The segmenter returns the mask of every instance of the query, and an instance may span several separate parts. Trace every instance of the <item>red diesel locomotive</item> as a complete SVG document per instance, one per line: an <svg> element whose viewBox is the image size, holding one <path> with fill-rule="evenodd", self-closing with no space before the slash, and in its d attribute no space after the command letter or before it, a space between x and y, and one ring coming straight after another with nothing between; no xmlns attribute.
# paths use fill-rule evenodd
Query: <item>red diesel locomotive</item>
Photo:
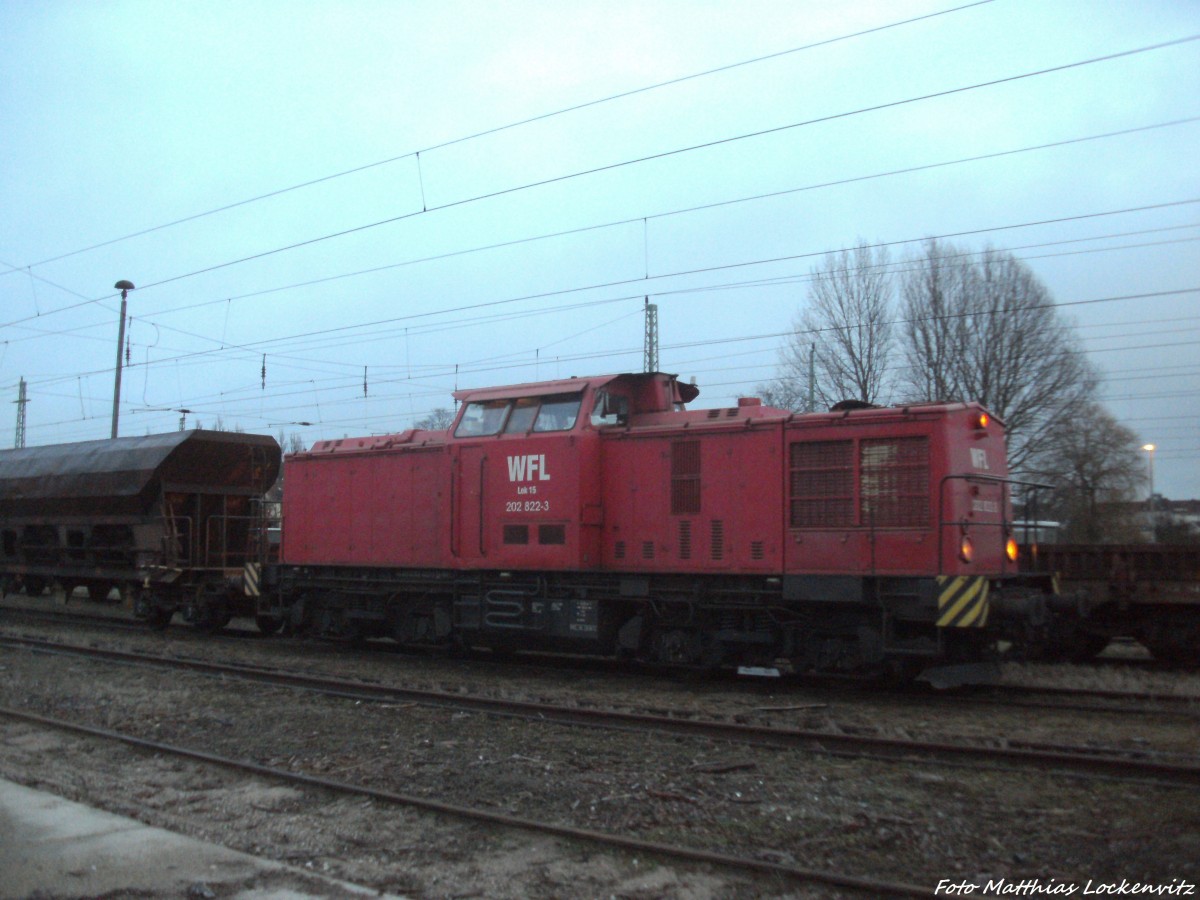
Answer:
<svg viewBox="0 0 1200 900"><path fill-rule="evenodd" d="M686 410L699 390L665 373L568 379L455 393L460 407L452 428L322 442L286 459L281 560L259 602L259 615L288 617L293 625L337 638L387 636L405 644L564 651L621 656L680 666L792 667L802 671L899 672L958 682L984 677L999 618L1038 610L1050 585L1017 574L1003 428L975 403L869 408L853 403L824 414L793 414L743 398L735 408Z"/></svg>

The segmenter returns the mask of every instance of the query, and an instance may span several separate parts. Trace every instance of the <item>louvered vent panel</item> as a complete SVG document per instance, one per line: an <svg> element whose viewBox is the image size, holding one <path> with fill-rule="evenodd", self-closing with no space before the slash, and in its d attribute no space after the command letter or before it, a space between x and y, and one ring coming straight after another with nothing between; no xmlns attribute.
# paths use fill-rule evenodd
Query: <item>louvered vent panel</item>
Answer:
<svg viewBox="0 0 1200 900"><path fill-rule="evenodd" d="M692 525L691 520L681 520L679 523L679 557L685 560L690 559L692 554Z"/></svg>
<svg viewBox="0 0 1200 900"><path fill-rule="evenodd" d="M862 441L860 447L860 500L862 524L877 527L927 527L930 520L930 475L928 438L922 436L907 438L894 438Z"/></svg>
<svg viewBox="0 0 1200 900"><path fill-rule="evenodd" d="M693 515L700 513L701 503L701 457L699 441L681 441L671 444L671 514L676 515Z"/></svg>
<svg viewBox="0 0 1200 900"><path fill-rule="evenodd" d="M848 441L813 441L793 443L790 448L790 525L795 528L814 527L847 527L855 524L854 494L854 442Z"/></svg>

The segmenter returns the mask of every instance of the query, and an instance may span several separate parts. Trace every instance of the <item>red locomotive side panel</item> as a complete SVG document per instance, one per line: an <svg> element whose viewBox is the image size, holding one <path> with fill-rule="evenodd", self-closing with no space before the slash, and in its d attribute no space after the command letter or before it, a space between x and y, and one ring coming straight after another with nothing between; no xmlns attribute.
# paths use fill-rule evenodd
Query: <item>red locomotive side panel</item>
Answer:
<svg viewBox="0 0 1200 900"><path fill-rule="evenodd" d="M765 573L782 570L782 505L780 493L780 419L729 417L711 426L666 428L656 427L609 435L604 439L605 499L605 567L616 571Z"/></svg>
<svg viewBox="0 0 1200 900"><path fill-rule="evenodd" d="M446 511L450 464L441 433L406 432L399 435L317 443L310 452L290 456L285 463L283 562L296 565L444 566L449 532Z"/></svg>
<svg viewBox="0 0 1200 900"><path fill-rule="evenodd" d="M451 543L452 566L461 568L574 569L596 565L596 539L584 522L585 507L597 505L593 498L598 472L594 433L565 433L552 436L507 436L488 442L469 441L452 447L455 517Z"/></svg>

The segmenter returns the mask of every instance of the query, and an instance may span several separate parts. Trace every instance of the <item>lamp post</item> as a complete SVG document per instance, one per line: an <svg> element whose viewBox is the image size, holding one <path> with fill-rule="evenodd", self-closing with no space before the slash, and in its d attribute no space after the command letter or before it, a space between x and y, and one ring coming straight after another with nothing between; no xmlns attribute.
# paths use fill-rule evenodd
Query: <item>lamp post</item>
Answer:
<svg viewBox="0 0 1200 900"><path fill-rule="evenodd" d="M1154 488L1154 452L1157 446L1151 442L1143 445L1141 449L1145 451L1148 455L1149 490L1148 501L1148 506L1151 531L1153 536L1152 540L1157 540L1157 523L1155 515Z"/></svg>
<svg viewBox="0 0 1200 900"><path fill-rule="evenodd" d="M1156 445L1152 443L1147 443L1140 448L1148 453L1149 491L1148 497L1151 507L1153 506L1154 488L1154 452L1156 449Z"/></svg>
<svg viewBox="0 0 1200 900"><path fill-rule="evenodd" d="M127 295L129 290L136 288L129 280L119 280L113 287L121 291L120 319L116 358L114 396L111 432L111 438L115 440L118 436L118 426L122 368L122 362L121 357L124 340L126 321Z"/></svg>

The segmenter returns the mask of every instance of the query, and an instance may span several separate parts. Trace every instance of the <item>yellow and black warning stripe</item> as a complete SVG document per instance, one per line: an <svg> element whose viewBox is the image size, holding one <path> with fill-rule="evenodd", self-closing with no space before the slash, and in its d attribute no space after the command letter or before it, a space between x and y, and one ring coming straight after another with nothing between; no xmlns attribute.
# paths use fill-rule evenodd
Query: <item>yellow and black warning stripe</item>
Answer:
<svg viewBox="0 0 1200 900"><path fill-rule="evenodd" d="M261 565L253 562L248 562L244 565L243 580L244 595L250 597L258 597L261 593Z"/></svg>
<svg viewBox="0 0 1200 900"><path fill-rule="evenodd" d="M937 581L939 589L937 626L945 628L980 628L986 625L988 613L988 599L989 583L987 578L976 576L938 576Z"/></svg>

